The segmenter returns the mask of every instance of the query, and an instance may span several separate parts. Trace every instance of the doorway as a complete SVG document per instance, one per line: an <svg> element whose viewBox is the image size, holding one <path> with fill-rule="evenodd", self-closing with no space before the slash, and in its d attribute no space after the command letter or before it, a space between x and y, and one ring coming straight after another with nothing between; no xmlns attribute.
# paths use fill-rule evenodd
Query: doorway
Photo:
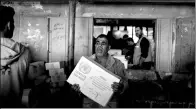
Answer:
<svg viewBox="0 0 196 109"><path fill-rule="evenodd" d="M131 19L113 18L94 18L93 21L93 42L92 52L94 55L95 51L95 46L94 48L95 42L96 37L101 34L110 35L108 34L112 35L113 39L115 39L116 40L111 40L111 50L116 50L121 52L118 54L124 55L124 53L122 51L124 43L124 41L122 44L123 37L124 35L128 35L128 38L132 38L135 44L136 42L137 44L138 39L135 33L135 27L138 26L142 27L143 34L149 39L152 49L153 65L155 69L156 55L156 38L155 33L156 19Z"/></svg>

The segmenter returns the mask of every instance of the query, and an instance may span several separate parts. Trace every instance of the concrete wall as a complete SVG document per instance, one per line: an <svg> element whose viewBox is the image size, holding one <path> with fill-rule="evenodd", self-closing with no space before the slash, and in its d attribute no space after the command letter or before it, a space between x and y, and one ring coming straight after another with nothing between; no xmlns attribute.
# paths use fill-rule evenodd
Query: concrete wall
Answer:
<svg viewBox="0 0 196 109"><path fill-rule="evenodd" d="M172 38L172 31L174 31L173 25L172 25L176 18L181 18L195 16L195 6L176 5L174 6L170 5L164 6L166 5L115 5L87 4L77 3L76 13L76 17L78 18L76 26L76 34L75 32L76 37L75 39L77 43L75 43L75 64L82 55L90 55L90 51L86 49L91 49L92 45L92 42L88 40L93 38L91 37L92 29L92 22L89 22L94 18L125 18L148 19L157 19L157 27L156 32L157 38L156 40L160 42L157 44L157 60L156 65L157 63L157 69L164 72L169 72L172 70L171 66L173 57L172 56L173 50L172 43L173 45ZM24 31L21 28L21 17L27 16L42 17L46 18L49 17L58 17L67 18L68 14L68 4L32 4L19 4L10 4L16 9L15 21L16 29L14 33L14 39L20 42L20 34ZM84 22L81 17L90 18ZM47 30L47 26L41 29ZM44 37L49 37L46 33ZM67 35L66 33L65 38L66 41ZM89 27L85 27L86 24ZM80 41L80 38L84 39ZM65 24L66 26L69 24ZM81 18L81 20L78 19ZM84 32L89 32L87 33Z"/></svg>
<svg viewBox="0 0 196 109"><path fill-rule="evenodd" d="M194 16L195 14L194 7L190 6L182 6L184 5L178 6L174 6L156 5L107 5L83 4L79 3L77 6L77 16L89 17L90 16L101 18L140 18L156 18L154 19L161 18L172 18L183 17Z"/></svg>
<svg viewBox="0 0 196 109"><path fill-rule="evenodd" d="M8 5L13 7L14 8L16 13L14 17L15 21L15 28L14 35L13 39L20 42L25 42L29 45L32 52L33 60L36 61L48 61L49 59L48 52L53 52L53 53L50 57L51 59L49 60L53 61L61 61L59 60L65 61L67 58L67 54L65 54L65 53L67 49L64 49L67 47L61 47L61 49L57 49L60 46L65 46L67 40L68 32L67 28L68 24L67 25L68 18L67 20L68 12L68 4L41 4L38 2L20 2L22 3L16 2L11 2L11 4L5 4L3 5ZM53 40L52 35L54 35L52 30L54 21L55 21L55 18L63 18L59 20L65 19L64 20L63 24L65 25L64 29L66 30L63 32L66 32L57 47L51 47L48 45L55 45L55 43L59 43L59 40ZM61 51L57 53L57 50ZM49 18L51 18L50 20L49 22ZM58 54L58 56L55 55Z"/></svg>
<svg viewBox="0 0 196 109"><path fill-rule="evenodd" d="M25 4L18 4L18 2L13 3L15 4L11 4L11 5L15 10L16 13L14 17L15 21L15 26L16 26L14 34L14 39L18 40L19 38L18 39L20 28L20 16L22 15L26 16L43 17L67 17L68 15L68 4L61 4L63 5L58 4L52 5L54 4L41 4L37 2L36 2L33 4L23 3Z"/></svg>

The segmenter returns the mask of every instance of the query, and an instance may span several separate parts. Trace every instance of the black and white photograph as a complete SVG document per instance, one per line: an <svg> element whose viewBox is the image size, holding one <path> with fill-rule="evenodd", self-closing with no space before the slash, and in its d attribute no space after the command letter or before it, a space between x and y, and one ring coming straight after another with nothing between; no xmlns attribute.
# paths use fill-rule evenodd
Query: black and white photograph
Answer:
<svg viewBox="0 0 196 109"><path fill-rule="evenodd" d="M195 108L195 31L195 0L0 0L0 39L1 51L0 96L0 107L3 108Z"/></svg>

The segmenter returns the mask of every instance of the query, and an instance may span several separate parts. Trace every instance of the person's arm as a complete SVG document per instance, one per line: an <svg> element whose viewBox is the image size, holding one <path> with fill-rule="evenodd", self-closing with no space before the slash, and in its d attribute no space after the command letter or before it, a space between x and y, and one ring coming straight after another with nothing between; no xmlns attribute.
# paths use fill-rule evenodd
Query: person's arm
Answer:
<svg viewBox="0 0 196 109"><path fill-rule="evenodd" d="M121 80L123 84L123 88L120 94L124 93L124 92L128 87L128 79L125 72L125 68L123 71L123 76Z"/></svg>
<svg viewBox="0 0 196 109"><path fill-rule="evenodd" d="M112 89L115 89L114 92L121 94L128 88L128 79L126 75L124 64L121 62L116 66L116 69L119 77L120 75L121 79L120 83L115 83L116 86L112 86L115 87Z"/></svg>
<svg viewBox="0 0 196 109"><path fill-rule="evenodd" d="M26 82L27 84L27 81L29 81L28 75L29 73L29 67L32 60L32 58L29 48L25 47L23 47L24 51L20 51L22 52L20 57L19 58L17 62L18 64L18 68L20 76L22 82L26 84L27 86Z"/></svg>
<svg viewBox="0 0 196 109"><path fill-rule="evenodd" d="M148 39L144 38L141 40L140 46L141 48L141 57L146 58L147 58L148 54L148 49L150 44L149 43Z"/></svg>
<svg viewBox="0 0 196 109"><path fill-rule="evenodd" d="M141 66L145 59L145 57L146 59L148 55L148 51L150 44L148 40L149 39L143 38L141 41L140 45L141 49L141 54L140 63L139 61L140 66Z"/></svg>
<svg viewBox="0 0 196 109"><path fill-rule="evenodd" d="M72 92L76 93L73 95L78 95L78 97L84 97L83 93L80 91L80 87L79 84L74 84L72 85L71 86L71 92Z"/></svg>

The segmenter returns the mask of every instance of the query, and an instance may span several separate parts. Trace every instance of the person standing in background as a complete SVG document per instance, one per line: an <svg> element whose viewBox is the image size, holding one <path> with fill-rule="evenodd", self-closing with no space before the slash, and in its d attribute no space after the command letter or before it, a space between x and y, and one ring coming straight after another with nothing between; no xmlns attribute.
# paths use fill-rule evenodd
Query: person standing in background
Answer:
<svg viewBox="0 0 196 109"><path fill-rule="evenodd" d="M139 39L137 43L136 44L134 51L133 60L133 65L135 65L131 68L138 67L136 68L147 69L147 70L151 69L152 63L152 58L151 45L149 39L144 36L142 31L142 27L136 26L135 31L136 35Z"/></svg>
<svg viewBox="0 0 196 109"><path fill-rule="evenodd" d="M126 39L127 46L122 50L128 51L125 53L125 57L128 61L128 64L132 64L133 62L133 57L135 44L132 38L127 38L129 39Z"/></svg>

